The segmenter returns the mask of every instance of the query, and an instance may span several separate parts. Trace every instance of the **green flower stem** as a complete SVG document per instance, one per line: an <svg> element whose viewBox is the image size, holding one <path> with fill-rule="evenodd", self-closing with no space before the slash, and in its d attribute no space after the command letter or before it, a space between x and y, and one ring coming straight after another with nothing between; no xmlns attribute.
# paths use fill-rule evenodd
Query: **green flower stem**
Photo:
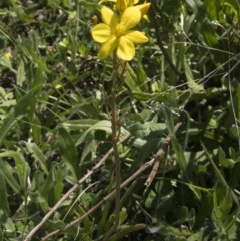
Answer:
<svg viewBox="0 0 240 241"><path fill-rule="evenodd" d="M119 156L118 147L118 139L120 128L118 109L116 101L118 93L119 93L117 81L118 77L118 60L115 52L113 55L113 68L112 83L111 100L110 98L111 104L111 121L112 135L112 139L114 154L115 168L116 182L115 191L116 189L115 206L115 220L114 224L112 228L106 236L105 239L118 229L120 217L120 207L121 209L120 202L121 194L120 190L121 180L121 161Z"/></svg>

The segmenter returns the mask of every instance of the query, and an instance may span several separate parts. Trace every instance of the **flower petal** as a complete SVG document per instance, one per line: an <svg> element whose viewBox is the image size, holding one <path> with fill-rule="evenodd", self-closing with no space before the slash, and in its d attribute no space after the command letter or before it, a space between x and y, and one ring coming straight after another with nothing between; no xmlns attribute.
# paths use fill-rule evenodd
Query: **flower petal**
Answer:
<svg viewBox="0 0 240 241"><path fill-rule="evenodd" d="M132 60L135 54L135 48L133 42L129 40L129 39L124 36L123 36L119 38L119 41L117 49L117 55L120 59L128 61Z"/></svg>
<svg viewBox="0 0 240 241"><path fill-rule="evenodd" d="M128 0L128 7L132 6L138 2L139 1L133 0Z"/></svg>
<svg viewBox="0 0 240 241"><path fill-rule="evenodd" d="M146 20L147 22L151 22L150 21L147 15L145 13L145 16L144 14L142 18Z"/></svg>
<svg viewBox="0 0 240 241"><path fill-rule="evenodd" d="M142 16L144 16L147 12L148 11L151 4L152 3L143 3L145 4L141 4L136 6L141 12Z"/></svg>
<svg viewBox="0 0 240 241"><path fill-rule="evenodd" d="M127 32L126 32L124 36L129 40L133 42L135 44L139 44L147 42L149 40L147 36L143 33L139 31L136 31L132 30Z"/></svg>
<svg viewBox="0 0 240 241"><path fill-rule="evenodd" d="M110 27L105 24L101 23L96 25L92 28L92 30L91 31L93 39L97 42L102 43L106 42L109 38L111 34L111 30Z"/></svg>
<svg viewBox="0 0 240 241"><path fill-rule="evenodd" d="M101 14L103 23L104 23L110 27L111 28L115 28L116 26L119 22L119 18L116 13L113 12L110 8L103 6L101 9Z"/></svg>
<svg viewBox="0 0 240 241"><path fill-rule="evenodd" d="M129 0L117 0L115 6L116 9L120 11L124 11L128 6L129 2Z"/></svg>
<svg viewBox="0 0 240 241"><path fill-rule="evenodd" d="M112 37L110 38L102 45L98 54L98 59L100 59L101 60L106 58L107 57L116 49L117 43L118 42L116 37L113 35L114 36L110 36Z"/></svg>
<svg viewBox="0 0 240 241"><path fill-rule="evenodd" d="M135 4L140 0L116 0L115 8L120 11L123 11L127 8L134 5Z"/></svg>
<svg viewBox="0 0 240 241"><path fill-rule="evenodd" d="M141 12L138 7L132 6L130 7L128 7L122 14L120 21L121 24L125 26L126 29L130 29L134 27L140 22L141 18Z"/></svg>
<svg viewBox="0 0 240 241"><path fill-rule="evenodd" d="M118 0L100 0L99 4L101 4L105 2L116 2Z"/></svg>

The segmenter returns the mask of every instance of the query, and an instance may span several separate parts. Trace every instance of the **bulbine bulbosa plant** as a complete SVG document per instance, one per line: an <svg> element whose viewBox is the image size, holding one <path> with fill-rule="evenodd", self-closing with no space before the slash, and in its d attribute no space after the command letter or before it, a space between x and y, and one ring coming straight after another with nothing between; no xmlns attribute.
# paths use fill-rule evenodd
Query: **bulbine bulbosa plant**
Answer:
<svg viewBox="0 0 240 241"><path fill-rule="evenodd" d="M105 238L105 240L115 231L116 231L119 225L120 213L120 205L121 165L118 149L118 138L121 126L121 121L117 104L117 98L120 93L121 87L124 80L124 73L126 68L126 62L132 60L135 55L135 44L142 44L148 41L148 37L143 32L133 29L138 25L142 18L147 18L146 15L151 3L137 4L139 1L129 0L103 1L100 2L101 5L104 2L113 2L112 9L105 6L100 7L102 23L95 24L91 31L93 39L101 45L98 55L98 59L102 60L108 57L112 59L112 74L111 78L112 86L110 97L108 98L111 111L109 118L111 119L112 136L112 140L114 152L115 167L116 183L115 187L116 191L115 206L115 221L113 226Z"/></svg>

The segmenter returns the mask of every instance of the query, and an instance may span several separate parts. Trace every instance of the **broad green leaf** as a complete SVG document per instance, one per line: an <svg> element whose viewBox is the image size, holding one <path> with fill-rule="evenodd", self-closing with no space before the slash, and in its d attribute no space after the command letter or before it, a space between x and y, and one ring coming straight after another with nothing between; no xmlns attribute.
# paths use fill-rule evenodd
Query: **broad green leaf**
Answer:
<svg viewBox="0 0 240 241"><path fill-rule="evenodd" d="M238 158L238 160L235 164L231 170L230 178L229 182L229 186L233 189L235 188L238 183L239 179L240 167L240 161Z"/></svg>
<svg viewBox="0 0 240 241"><path fill-rule="evenodd" d="M220 1L204 0L205 5L207 9L207 12L210 18L210 20L214 21L215 20L219 20L218 17L219 13L218 15L218 10L221 8L219 8L221 4L221 1Z"/></svg>
<svg viewBox="0 0 240 241"><path fill-rule="evenodd" d="M66 166L71 172L75 180L78 180L80 176L80 166L79 168L80 158L74 142L71 136L63 127L59 127L58 130L58 144L60 151L61 154L63 158L63 160Z"/></svg>
<svg viewBox="0 0 240 241"><path fill-rule="evenodd" d="M214 207L212 215L213 221L214 219L215 224L219 230L225 229L228 221L230 221L229 218L230 212L232 208L233 202L232 192L230 188L228 187L227 187L221 183L218 183L215 187L214 189L213 198Z"/></svg>
<svg viewBox="0 0 240 241"><path fill-rule="evenodd" d="M128 216L127 209L124 207L123 207L120 212L120 226L122 223L123 225Z"/></svg>
<svg viewBox="0 0 240 241"><path fill-rule="evenodd" d="M14 10L14 12L17 16L22 22L30 22L31 20L30 16L23 11L21 7L17 3L15 0L9 0L9 3Z"/></svg>
<svg viewBox="0 0 240 241"><path fill-rule="evenodd" d="M12 167L7 163L0 159L0 170L2 177L4 177L7 184L11 187L15 193L19 193L21 189L20 185L19 184L16 180L14 176L14 171Z"/></svg>
<svg viewBox="0 0 240 241"><path fill-rule="evenodd" d="M148 90L147 80L147 76L145 72L141 62L140 61L139 59L138 65L135 71L136 73L136 85L139 86L142 91L145 92Z"/></svg>
<svg viewBox="0 0 240 241"><path fill-rule="evenodd" d="M189 5L192 9L195 15L197 14L198 10L200 10L200 8L203 4L203 2L199 0L185 0Z"/></svg>
<svg viewBox="0 0 240 241"><path fill-rule="evenodd" d="M41 139L42 137L42 127L41 123L39 119L34 112L30 112L30 115L29 113L28 119L31 124L31 126L32 132L31 132L33 140L38 143L42 141Z"/></svg>
<svg viewBox="0 0 240 241"><path fill-rule="evenodd" d="M132 91L133 96L136 100L143 101L147 101L156 100L160 102L170 102L177 99L177 93L176 89L169 89L169 91L165 91L160 93L159 92L151 93L138 92L134 90L135 91Z"/></svg>
<svg viewBox="0 0 240 241"><path fill-rule="evenodd" d="M124 80L127 85L131 91L141 91L141 85L140 87L137 83L137 77L134 71L129 64L127 64L127 68L126 75Z"/></svg>
<svg viewBox="0 0 240 241"><path fill-rule="evenodd" d="M81 162L88 157L92 160L93 160L95 156L96 158L97 143L95 139L94 140L94 136L90 135L89 136L85 141L84 149L83 149L81 157L81 161L79 162L83 163Z"/></svg>
<svg viewBox="0 0 240 241"><path fill-rule="evenodd" d="M182 206L179 208L175 209L174 214L175 215L177 220L174 223L174 225L177 225L185 223L194 224L195 220L195 213L194 209L190 209L190 211L187 206Z"/></svg>
<svg viewBox="0 0 240 241"><path fill-rule="evenodd" d="M214 32L212 24L211 26L208 22L201 24L203 25L202 27L204 31L203 30L203 35L205 39L206 43L207 41L208 46L215 46L218 42L219 41L216 34Z"/></svg>
<svg viewBox="0 0 240 241"><path fill-rule="evenodd" d="M186 241L195 241L199 240L203 241L207 241L208 240L204 238L205 234L204 235L204 230L202 230L198 231L198 232L193 234L189 237L188 237Z"/></svg>
<svg viewBox="0 0 240 241"><path fill-rule="evenodd" d="M2 210L5 214L7 217L10 213L10 210L8 200L8 195L6 186L6 182L4 178L4 177L0 171L0 191L1 195L0 202L0 210Z"/></svg>
<svg viewBox="0 0 240 241"><path fill-rule="evenodd" d="M235 163L235 161L233 159L229 158L227 158L225 153L221 147L219 147L218 150L218 155L219 165L226 168L231 168L229 169L233 168L233 167Z"/></svg>
<svg viewBox="0 0 240 241"><path fill-rule="evenodd" d="M209 153L207 149L203 143L202 142L202 146L208 159L213 167L214 171L219 182L220 182L224 185L226 186L224 187L228 187L227 181L225 179L223 175L219 169L218 167L213 160L212 156Z"/></svg>
<svg viewBox="0 0 240 241"><path fill-rule="evenodd" d="M187 80L188 86L192 92L196 93L204 91L204 89L203 85L196 83L196 81L195 81L190 67L189 64L188 64L186 59L185 58L184 64L185 72Z"/></svg>
<svg viewBox="0 0 240 241"><path fill-rule="evenodd" d="M122 226L120 230L109 239L109 241L117 241L121 240L125 237L130 233L139 232L140 230L144 230L146 227L146 225L142 223L140 224L130 225L126 225Z"/></svg>
<svg viewBox="0 0 240 241"><path fill-rule="evenodd" d="M12 110L9 115L4 121L1 127L0 128L0 146L1 146L4 139L8 133L13 127L17 122L19 120L30 111L35 107L36 96L38 95L41 89L41 88L40 84L39 86L36 86L22 97L17 103L15 107Z"/></svg>
<svg viewBox="0 0 240 241"><path fill-rule="evenodd" d="M193 172L188 164L185 156L184 151L181 146L177 138L176 137L174 130L174 124L173 117L171 112L172 111L167 108L166 107L163 113L164 113L166 125L171 139L171 144L173 149L176 156L177 161L183 173L184 179L185 177L187 181L191 183L195 183L196 179L193 174ZM201 198L201 193L197 190L193 188L190 187L193 192L196 196L199 201Z"/></svg>
<svg viewBox="0 0 240 241"><path fill-rule="evenodd" d="M164 181L160 181L156 182L155 187L156 198L152 202L151 207L154 211L156 215L157 220L161 220L161 217L165 215L167 215L166 214L172 206L174 198L174 190L172 184L168 181L162 180Z"/></svg>
<svg viewBox="0 0 240 241"><path fill-rule="evenodd" d="M30 169L28 164L25 160L21 153L13 151L8 151L0 153L0 157L10 157L14 159L15 163L16 170L16 174L18 175L20 185L22 190L26 191L27 189L27 178L28 178L30 173Z"/></svg>
<svg viewBox="0 0 240 241"><path fill-rule="evenodd" d="M5 225L5 227L8 232L14 234L12 233L16 233L16 228L15 224L11 218L7 218Z"/></svg>
<svg viewBox="0 0 240 241"><path fill-rule="evenodd" d="M38 207L38 210L40 207L40 211L41 210L45 213L49 211L50 209L49 204L48 206L48 202L46 198L47 197L45 197L38 191L34 191L36 192L31 192L29 196L29 197L34 204Z"/></svg>
<svg viewBox="0 0 240 241"><path fill-rule="evenodd" d="M17 74L17 85L21 87L22 87L24 80L25 82L26 76L26 75L24 67L24 63L21 59L21 61L18 67Z"/></svg>
<svg viewBox="0 0 240 241"><path fill-rule="evenodd" d="M240 6L238 1L236 0L227 0L223 2L222 7L224 9L225 9L224 13L228 15L228 16L233 18L233 21L239 21L240 13Z"/></svg>
<svg viewBox="0 0 240 241"><path fill-rule="evenodd" d="M49 174L45 180L44 181L44 182L38 190L42 197L46 199L48 203L49 206L53 206L56 202L58 200L55 200L55 193L54 188L57 181L61 181L60 180L56 180L54 172L55 172L55 167L53 166L49 172Z"/></svg>
<svg viewBox="0 0 240 241"><path fill-rule="evenodd" d="M30 43L24 43L26 44L21 44L21 47L25 53L27 53L31 58L33 63L37 64L38 68L45 72L50 73L50 71L44 61L41 56L39 56L33 48L32 48Z"/></svg>
<svg viewBox="0 0 240 241"><path fill-rule="evenodd" d="M25 144L28 150L33 156L36 161L37 161L44 172L46 174L48 174L48 170L46 165L46 161L47 161L45 156L42 151L36 143L28 143L26 142Z"/></svg>
<svg viewBox="0 0 240 241"><path fill-rule="evenodd" d="M109 231L108 226L111 226L111 223L110 225L107 223L111 222L112 224L112 219L109 218L109 217L111 214L111 207L113 200L109 199L107 200L106 200L105 204L102 210L102 214L100 220L98 224L97 230L97 234L100 235L103 233ZM109 182L107 189L109 192L113 187L114 186L113 179L110 179ZM109 225L106 225L107 224Z"/></svg>
<svg viewBox="0 0 240 241"><path fill-rule="evenodd" d="M77 146L83 143L87 135L92 131L101 130L106 131L106 133L111 134L111 122L106 120L102 120L100 121L99 121L86 130L76 142L76 146ZM120 131L121 133L121 135L125 135L129 132L123 128L122 126Z"/></svg>
<svg viewBox="0 0 240 241"><path fill-rule="evenodd" d="M0 66L3 66L9 69L13 72L16 73L16 71L12 66L10 59L9 59L5 56L0 56Z"/></svg>
<svg viewBox="0 0 240 241"><path fill-rule="evenodd" d="M64 182L65 172L61 169L54 168L53 171L53 178L54 184L55 184L53 189L54 191L54 202L57 202L62 197L64 186Z"/></svg>
<svg viewBox="0 0 240 241"><path fill-rule="evenodd" d="M238 84L236 88L236 103L237 101L236 106L236 111L235 109L236 113L236 116L237 120L240 120L240 85ZM239 136L238 137L239 139Z"/></svg>
<svg viewBox="0 0 240 241"><path fill-rule="evenodd" d="M60 125L63 127L67 130L77 130L89 128L93 125L97 123L98 121L99 120L88 119L84 119L82 120L71 120L65 121Z"/></svg>

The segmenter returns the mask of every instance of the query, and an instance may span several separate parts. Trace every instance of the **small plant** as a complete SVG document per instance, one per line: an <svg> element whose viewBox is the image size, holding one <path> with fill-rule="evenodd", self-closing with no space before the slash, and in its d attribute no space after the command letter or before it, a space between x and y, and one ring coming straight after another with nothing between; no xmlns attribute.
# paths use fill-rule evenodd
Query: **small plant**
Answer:
<svg viewBox="0 0 240 241"><path fill-rule="evenodd" d="M230 241L239 240L239 209L240 137L239 122L240 118L239 57L239 3L233 0L206 1L172 0L165 1L123 0L80 1L72 0L24 1L0 1L0 239L11 241L67 240L124 241L130 240L143 241L183 241Z"/></svg>
<svg viewBox="0 0 240 241"><path fill-rule="evenodd" d="M101 15L103 23L96 24L92 29L92 36L94 40L102 44L98 54L98 59L104 59L109 56L111 56L112 60L111 91L110 96L105 96L105 100L110 109L109 119L111 120L112 139L114 154L115 168L116 182L115 187L116 191L115 204L115 219L114 224L104 238L104 240L108 240L111 235L118 230L120 221L121 201L120 203L121 197L120 193L121 187L121 161L118 149L118 143L122 124L121 122L120 111L118 108L117 98L119 98L124 80L126 67L126 61L132 60L135 55L135 51L134 44L141 44L147 42L148 38L141 31L132 30L140 21L142 17L147 13L150 3L146 3L138 5L134 5L134 1L127 0L125 1L117 0L114 6L115 10L113 12L110 8L103 6L101 8Z"/></svg>

